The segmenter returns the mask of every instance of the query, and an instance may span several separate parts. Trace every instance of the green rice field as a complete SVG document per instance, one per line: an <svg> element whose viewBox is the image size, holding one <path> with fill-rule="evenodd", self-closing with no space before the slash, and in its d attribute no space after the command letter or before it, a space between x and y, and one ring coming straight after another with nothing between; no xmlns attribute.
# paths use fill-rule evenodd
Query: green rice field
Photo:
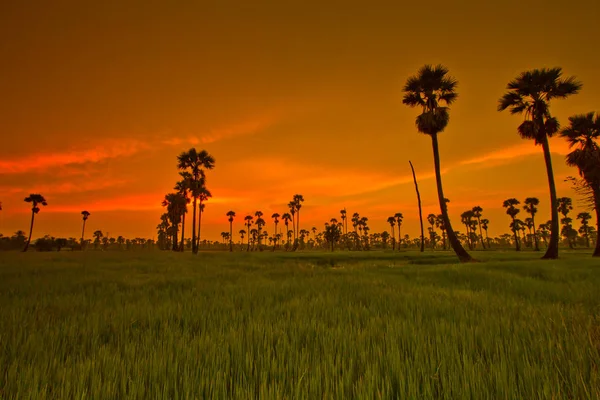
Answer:
<svg viewBox="0 0 600 400"><path fill-rule="evenodd" d="M562 253L558 261L541 260L532 252L475 252L481 263L459 264L450 252L224 253L117 252L0 253L0 399L331 399L600 399L600 262L585 252Z"/></svg>

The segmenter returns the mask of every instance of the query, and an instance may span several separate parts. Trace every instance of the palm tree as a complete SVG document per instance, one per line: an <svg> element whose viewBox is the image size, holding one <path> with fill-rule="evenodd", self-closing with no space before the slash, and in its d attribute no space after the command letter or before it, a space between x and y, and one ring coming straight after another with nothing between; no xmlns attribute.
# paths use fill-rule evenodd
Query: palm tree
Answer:
<svg viewBox="0 0 600 400"><path fill-rule="evenodd" d="M420 251L424 253L424 232L423 225L422 206L419 188L418 189L418 184L414 167L411 161L409 159L409 164L411 168L414 183L417 197L419 216L419 220L421 232L421 238Z"/></svg>
<svg viewBox="0 0 600 400"><path fill-rule="evenodd" d="M31 240L34 223L34 218L36 214L40 212L40 206L47 206L47 202L45 198L40 194L31 194L23 200L26 202L32 203L32 213L30 227L30 231L28 239L22 252L27 252Z"/></svg>
<svg viewBox="0 0 600 400"><path fill-rule="evenodd" d="M388 217L387 221L390 225L392 233L392 245L394 251L395 249L395 231L394 227L395 227L396 220L394 216L389 216L391 217Z"/></svg>
<svg viewBox="0 0 600 400"><path fill-rule="evenodd" d="M519 209L514 206L521 204L518 200L514 198L510 198L503 202L503 207L507 209L506 212L512 219L512 223L510 225L514 235L515 242L516 248L516 252L521 250L519 241L517 236L518 224L515 218L520 211Z"/></svg>
<svg viewBox="0 0 600 400"><path fill-rule="evenodd" d="M442 215L440 214L436 216L436 227L438 227L442 232L442 238L443 250L446 250L446 239L445 228Z"/></svg>
<svg viewBox="0 0 600 400"><path fill-rule="evenodd" d="M535 251L539 251L539 245L537 235L535 231L535 215L538 210L536 206L539 205L539 199L534 197L529 197L524 200L524 204L523 209L531 215L531 221L533 228L533 236L535 248Z"/></svg>
<svg viewBox="0 0 600 400"><path fill-rule="evenodd" d="M399 212L396 212L394 216L396 219L397 228L398 232L398 246L399 250L400 250L402 242L401 230L401 226L403 221L403 214Z"/></svg>
<svg viewBox="0 0 600 400"><path fill-rule="evenodd" d="M85 210L81 212L81 214L83 217L83 225L81 239L81 244L83 248L84 242L84 238L85 228L86 222L90 215L92 214Z"/></svg>
<svg viewBox="0 0 600 400"><path fill-rule="evenodd" d="M557 197L548 138L558 131L559 124L556 118L550 114L550 101L555 98L561 99L578 93L582 86L574 77L562 78L562 68L556 68L548 69L544 68L521 73L516 79L509 82L507 86L508 91L499 101L498 111L509 109L511 114L525 114L525 119L518 128L518 132L523 139L533 139L536 145L542 145L549 184L552 219L550 242L543 259L558 259L559 225L557 208Z"/></svg>
<svg viewBox="0 0 600 400"><path fill-rule="evenodd" d="M577 115L569 118L570 125L561 131L561 136L567 139L570 148L578 147L566 156L566 161L568 165L577 167L580 175L591 190L596 213L598 230L600 230L600 149L597 141L600 137L600 115L594 112L583 115ZM600 257L600 241L596 240L596 244L593 256Z"/></svg>
<svg viewBox="0 0 600 400"><path fill-rule="evenodd" d="M280 214L276 213L273 213L271 217L272 219L273 217L275 227L274 228L274 233L273 237L275 241L273 247L273 251L274 251L277 244L277 226L279 222Z"/></svg>
<svg viewBox="0 0 600 400"><path fill-rule="evenodd" d="M483 236L481 222L482 211L483 211L482 207L478 206L474 206L472 209L473 215L477 220L477 222L479 226L480 234L479 236L482 247L485 250L486 247L483 240Z"/></svg>
<svg viewBox="0 0 600 400"><path fill-rule="evenodd" d="M484 218L485 219L481 219L480 227L486 232L486 240L488 248L491 248L490 243L490 241L488 235L488 230L489 220Z"/></svg>
<svg viewBox="0 0 600 400"><path fill-rule="evenodd" d="M259 251L262 251L261 242L262 235L261 234L262 227L266 224L265 223L264 219L262 219L263 214L261 211L257 211L256 210L255 215L257 218L255 222L257 226L258 230L257 239L258 237L258 247Z"/></svg>
<svg viewBox="0 0 600 400"><path fill-rule="evenodd" d="M438 134L442 132L448 124L449 120L448 106L452 104L459 96L456 92L457 80L448 76L448 69L441 65L436 66L426 65L419 70L417 75L409 78L404 87L403 103L411 107L421 107L422 112L416 119L417 130L431 137L432 143L438 198L449 241L453 249L461 262L472 261L472 257L467 253L454 233L448 215L443 191L438 140Z"/></svg>
<svg viewBox="0 0 600 400"><path fill-rule="evenodd" d="M586 212L580 212L577 216L576 218L581 221L581 226L579 230L580 233L582 234L586 241L586 247L588 248L590 247L589 232L589 226L588 222L592 217L590 213Z"/></svg>
<svg viewBox="0 0 600 400"><path fill-rule="evenodd" d="M186 203L182 215L181 238L180 251L183 252L184 250L184 245L185 223L187 211L187 206L191 201L189 197L189 194L193 185L192 175L187 171L183 171L178 174L182 177L182 180L177 182L174 189L186 199Z"/></svg>
<svg viewBox="0 0 600 400"><path fill-rule="evenodd" d="M201 188L204 187L205 175L205 169L209 170L214 168L215 160L207 151L203 150L199 152L193 147L189 151L181 153L178 157L178 169L189 171L191 178L191 190L193 198L192 233L192 250L194 254L197 254L199 245L199 238L196 240L196 209L201 192Z"/></svg>
<svg viewBox="0 0 600 400"><path fill-rule="evenodd" d="M246 222L248 236L247 247L247 252L251 251L250 250L250 238L251 230L250 228L252 224L253 216L251 215L247 215L244 219Z"/></svg>
<svg viewBox="0 0 600 400"><path fill-rule="evenodd" d="M206 188L205 184L205 180L201 180L200 185L197 192L198 194L198 222L197 237L196 241L197 241L196 249L199 249L201 226L202 215L206 206L205 202L212 196L211 192Z"/></svg>
<svg viewBox="0 0 600 400"><path fill-rule="evenodd" d="M173 236L172 249L174 251L178 251L178 232L184 210L187 205L187 200L182 193L170 193L166 194L162 204L163 207L167 207L167 213L172 229L172 238Z"/></svg>
<svg viewBox="0 0 600 400"><path fill-rule="evenodd" d="M284 213L281 218L284 222L286 229L286 233L288 236L289 238L289 222L292 221L293 223L293 219L291 214L289 213ZM286 250L287 252L288 245L286 242ZM285 239L288 240L289 243L289 239Z"/></svg>
<svg viewBox="0 0 600 400"><path fill-rule="evenodd" d="M241 248L243 252L243 241L246 234L246 231L242 229L238 233L240 234L241 240Z"/></svg>
<svg viewBox="0 0 600 400"><path fill-rule="evenodd" d="M430 230L430 240L432 249L434 249L435 245L435 240L434 242L433 238L435 235L435 231L436 215L432 213L431 213L427 216L427 220L430 225L429 232Z"/></svg>
<svg viewBox="0 0 600 400"><path fill-rule="evenodd" d="M302 203L304 200L303 196L299 194L295 194L293 197L293 204L295 208L296 214L296 231L295 229L296 235L293 250L296 250L298 245L297 240L298 240L298 236L300 229L299 222L299 218L300 210L302 206Z"/></svg>
<svg viewBox="0 0 600 400"><path fill-rule="evenodd" d="M572 228L571 224L572 220L568 215L571 210L573 210L572 199L568 197L562 197L557 199L557 211L563 215L561 222L563 225L562 233L567 240L570 248L573 248L571 237L571 232Z"/></svg>
<svg viewBox="0 0 600 400"><path fill-rule="evenodd" d="M93 233L94 239L95 237L94 244L94 249L97 249L98 246L101 242L101 240L104 236L102 231L98 230L97 230Z"/></svg>
<svg viewBox="0 0 600 400"><path fill-rule="evenodd" d="M228 218L228 219L230 226L229 238L230 252L234 251L233 250L233 240L232 227L232 223L236 214L235 213L234 211L228 211L226 215Z"/></svg>
<svg viewBox="0 0 600 400"><path fill-rule="evenodd" d="M340 209L341 218L343 226L343 234L347 234L347 212L345 208L341 210Z"/></svg>
<svg viewBox="0 0 600 400"><path fill-rule="evenodd" d="M472 223L472 219L474 215L473 211L469 210L464 212L461 215L461 221L466 227L466 233L469 249L473 250L472 235L471 227Z"/></svg>

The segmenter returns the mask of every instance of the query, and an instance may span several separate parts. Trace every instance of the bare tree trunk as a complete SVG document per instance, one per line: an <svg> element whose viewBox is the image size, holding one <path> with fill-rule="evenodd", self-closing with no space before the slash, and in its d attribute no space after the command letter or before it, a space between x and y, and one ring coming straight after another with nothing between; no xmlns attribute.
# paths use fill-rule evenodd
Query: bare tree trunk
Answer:
<svg viewBox="0 0 600 400"><path fill-rule="evenodd" d="M181 240L180 249L179 249L182 253L184 250L184 240L185 224L185 220L186 212L184 212L182 216L182 221L181 236ZM186 205L186 210L187 208L187 203Z"/></svg>
<svg viewBox="0 0 600 400"><path fill-rule="evenodd" d="M420 222L421 236L421 240L420 251L424 253L424 231L422 215L422 210L420 194L418 187L418 185L414 168L411 161L409 159L409 163L411 167L414 182L418 201L419 214Z"/></svg>
<svg viewBox="0 0 600 400"><path fill-rule="evenodd" d="M198 197L194 196L193 206L192 225L192 250L193 254L197 254L197 250L196 231L196 225L197 205L197 198Z"/></svg>

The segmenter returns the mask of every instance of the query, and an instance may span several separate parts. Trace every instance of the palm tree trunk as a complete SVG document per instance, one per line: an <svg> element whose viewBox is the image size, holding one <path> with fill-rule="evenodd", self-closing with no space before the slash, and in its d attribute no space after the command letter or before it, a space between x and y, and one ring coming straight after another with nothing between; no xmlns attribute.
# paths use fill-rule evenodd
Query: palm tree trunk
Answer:
<svg viewBox="0 0 600 400"><path fill-rule="evenodd" d="M182 220L181 237L180 252L183 252L184 250L184 242L185 224L185 220L186 212L184 212L182 216ZM187 204L185 205L186 209L187 209Z"/></svg>
<svg viewBox="0 0 600 400"><path fill-rule="evenodd" d="M230 252L234 251L233 250L233 243L232 226L232 222L230 222Z"/></svg>
<svg viewBox="0 0 600 400"><path fill-rule="evenodd" d="M296 231L294 243L293 247L293 251L296 251L298 247L298 243L299 227L299 208L296 212Z"/></svg>
<svg viewBox="0 0 600 400"><path fill-rule="evenodd" d="M514 236L516 248L516 251L520 251L520 245L519 240L517 234L517 230L515 226L515 219L516 218L512 217L513 224L513 228L512 228Z"/></svg>
<svg viewBox="0 0 600 400"><path fill-rule="evenodd" d="M23 250L23 252L27 252L31 240L33 227L34 225L34 218L35 214L32 210L32 214L30 226L30 231L28 239L25 246Z"/></svg>
<svg viewBox="0 0 600 400"><path fill-rule="evenodd" d="M83 227L82 229L81 242L83 248L84 238L84 234L85 230L86 220L83 220Z"/></svg>
<svg viewBox="0 0 600 400"><path fill-rule="evenodd" d="M535 250L535 251L539 251L539 243L535 227L536 226L535 224L534 213L530 214L532 215L533 233L534 242Z"/></svg>
<svg viewBox="0 0 600 400"><path fill-rule="evenodd" d="M203 210L203 204L201 200L198 206L199 210L198 211L198 224L197 235L196 252L197 254L199 250L201 231L201 221Z"/></svg>
<svg viewBox="0 0 600 400"><path fill-rule="evenodd" d="M418 187L418 185L414 168L411 161L409 159L409 163L411 167L414 182L418 201L419 214L421 234L421 242L420 251L424 253L424 232L422 214L422 210L420 194ZM437 138L436 140L436 147L437 145ZM438 165L439 163L439 159L437 163ZM439 186L438 188L438 189L442 186Z"/></svg>
<svg viewBox="0 0 600 400"><path fill-rule="evenodd" d="M392 234L392 243L393 251L395 251L395 233L394 226L391 226Z"/></svg>
<svg viewBox="0 0 600 400"><path fill-rule="evenodd" d="M197 254L197 250L196 231L196 225L197 205L197 198L198 197L194 196L193 206L192 221L192 250L193 254Z"/></svg>
<svg viewBox="0 0 600 400"><path fill-rule="evenodd" d="M398 224L398 246L399 252L401 249L402 242L401 229L401 224Z"/></svg>
<svg viewBox="0 0 600 400"><path fill-rule="evenodd" d="M441 176L441 172L438 141L437 138L437 134L431 135L432 141L437 188L439 201L444 222L450 244L461 262L466 262L474 260L469 254L461 245L452 228L447 211L443 190Z"/></svg>
<svg viewBox="0 0 600 400"><path fill-rule="evenodd" d="M559 230L559 223L557 205L557 197L555 184L548 138L544 135L542 142L542 144L547 172L551 202L551 232L549 244L547 250L542 259L557 259L559 253L558 248L560 231Z"/></svg>
<svg viewBox="0 0 600 400"><path fill-rule="evenodd" d="M600 241L598 237L599 234L600 236L600 190L598 189L597 189L593 192L595 204L595 208L597 219L597 232L596 243L594 252L592 256L595 257L600 257Z"/></svg>

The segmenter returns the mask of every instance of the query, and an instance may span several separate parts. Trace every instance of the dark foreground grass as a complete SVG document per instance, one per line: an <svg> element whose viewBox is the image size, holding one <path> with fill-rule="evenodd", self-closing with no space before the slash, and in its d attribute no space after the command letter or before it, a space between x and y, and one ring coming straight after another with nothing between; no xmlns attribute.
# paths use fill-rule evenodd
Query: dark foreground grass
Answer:
<svg viewBox="0 0 600 400"><path fill-rule="evenodd" d="M42 254L0 253L0 399L23 398L140 398L316 398L569 399L600 399L600 265L587 254L568 254L560 261L539 261L536 254L479 253L480 264L455 265L451 254L377 253L228 254L114 253L87 252Z"/></svg>

